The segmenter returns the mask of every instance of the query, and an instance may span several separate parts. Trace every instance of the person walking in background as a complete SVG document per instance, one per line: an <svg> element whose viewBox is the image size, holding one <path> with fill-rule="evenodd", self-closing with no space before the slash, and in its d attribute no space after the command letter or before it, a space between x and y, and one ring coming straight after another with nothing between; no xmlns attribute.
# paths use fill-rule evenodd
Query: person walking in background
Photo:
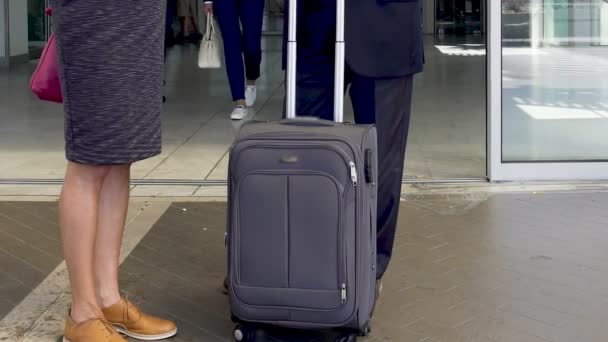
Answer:
<svg viewBox="0 0 608 342"><path fill-rule="evenodd" d="M381 280L389 265L393 250L400 200L405 151L409 128L413 82L413 75L422 71L424 62L424 50L422 30L422 0L347 0L346 4L345 37L346 55L345 86L348 86L356 122L360 124L375 124L377 129L379 174L378 179L377 243L376 293L381 291ZM298 115L316 116L328 120L333 118L334 60L334 43L336 35L336 0L298 0L298 33L296 109ZM286 40L284 40L284 65L286 60L285 55Z"/></svg>
<svg viewBox="0 0 608 342"><path fill-rule="evenodd" d="M166 18L165 25L165 58L167 53L167 49L173 47L175 43L175 35L173 29L173 23L176 15L177 5L177 0L167 0Z"/></svg>
<svg viewBox="0 0 608 342"><path fill-rule="evenodd" d="M172 28L175 16L177 3L176 4L176 0L167 0L166 10L165 25L164 51L164 62L166 63L168 49L174 45L175 41L174 33ZM163 103L166 102L166 98L163 94L162 99ZM163 79L163 86L166 85L166 81L167 80Z"/></svg>
<svg viewBox="0 0 608 342"><path fill-rule="evenodd" d="M182 43L186 41L194 43L199 42L202 37L199 28L198 23L197 0L177 0L177 16L179 17L181 26L181 31L178 36L178 43Z"/></svg>
<svg viewBox="0 0 608 342"><path fill-rule="evenodd" d="M248 116L248 108L255 104L257 93L255 84L260 75L260 69L262 57L261 40L265 0L216 0L215 2L209 1L205 2L205 13L216 13L223 39L226 68L230 85L232 97L235 107L230 116L232 120L240 120Z"/></svg>
<svg viewBox="0 0 608 342"><path fill-rule="evenodd" d="M65 113L65 132L67 168L59 205L61 234L64 255L69 273L72 297L71 308L67 316L63 342L110 342L127 341L117 331L136 339L157 340L175 335L178 329L173 322L144 314L132 303L121 296L118 278L119 258L129 199L131 164L158 155L161 151L161 96L163 76L163 39L165 28L166 0L152 0L135 7L132 1L116 0L99 0L77 1L51 0Z"/></svg>

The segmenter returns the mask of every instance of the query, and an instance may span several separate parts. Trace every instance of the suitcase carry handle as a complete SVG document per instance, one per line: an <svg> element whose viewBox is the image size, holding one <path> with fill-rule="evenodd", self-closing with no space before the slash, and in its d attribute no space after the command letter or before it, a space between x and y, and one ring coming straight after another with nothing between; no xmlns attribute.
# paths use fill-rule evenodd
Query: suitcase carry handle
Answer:
<svg viewBox="0 0 608 342"><path fill-rule="evenodd" d="M336 0L337 4L336 19L335 61L334 88L334 122L343 122L344 114L344 80L345 58L344 28L345 14L345 0ZM287 82L286 117L293 120L296 116L296 76L297 54L297 0L288 0L289 4L287 56Z"/></svg>
<svg viewBox="0 0 608 342"><path fill-rule="evenodd" d="M285 119L278 122L281 124L291 126L300 126L321 127L332 127L336 125L333 122L325 120L322 120L316 117L306 116L297 117L292 119Z"/></svg>

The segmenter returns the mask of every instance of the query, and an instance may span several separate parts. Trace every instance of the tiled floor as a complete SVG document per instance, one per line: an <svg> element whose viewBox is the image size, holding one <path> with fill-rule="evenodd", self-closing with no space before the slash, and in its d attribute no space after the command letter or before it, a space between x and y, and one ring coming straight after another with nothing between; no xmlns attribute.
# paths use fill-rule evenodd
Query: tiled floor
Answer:
<svg viewBox="0 0 608 342"><path fill-rule="evenodd" d="M440 48L445 45L456 45L482 42L483 37L472 36L467 38L449 39L434 41L432 37L427 39L426 54L427 67L424 73L417 76L411 133L407 155L407 177L412 178L485 177L485 54L469 56L445 54ZM225 180L226 176L226 152L239 125L227 119L231 106L225 70L201 70L196 67L197 50L195 46L173 48L169 55L165 88L168 101L163 110L164 150L162 155L136 164L133 174L134 178L155 179ZM63 119L61 106L37 101L28 90L28 79L35 66L34 62L11 70L0 70L0 161L0 179L59 179L63 177L65 162L63 148ZM281 69L281 36L268 36L263 39L264 47L262 75L258 83L258 102L251 118L266 120L279 118L282 112L283 94L283 73Z"/></svg>
<svg viewBox="0 0 608 342"><path fill-rule="evenodd" d="M57 213L56 202L38 202L34 203L20 202L0 202L0 316L4 316L37 286L47 275L53 271L62 260L61 247L57 222Z"/></svg>
<svg viewBox="0 0 608 342"><path fill-rule="evenodd" d="M403 202L393 263L384 282L384 289L373 324L373 334L367 341L438 342L601 342L606 341L606 325L608 321L608 250L605 245L608 240L608 193L600 192L492 194L479 191L459 194L443 195L412 194ZM161 206L133 205L130 215L132 223L150 214L144 226L129 225L127 237L138 230L142 237L121 265L122 288L146 309L172 317L179 323L180 333L175 341L229 341L232 330L227 300L219 290L225 267L224 232L225 226L225 202L178 202ZM54 203L9 202L0 204L0 317L0 337L12 327L3 326L2 316L8 312L60 262ZM48 305L61 307L54 316L43 316L32 329L22 328L16 341L54 342L60 333L60 322L67 302L66 297ZM46 280L38 287L48 286Z"/></svg>

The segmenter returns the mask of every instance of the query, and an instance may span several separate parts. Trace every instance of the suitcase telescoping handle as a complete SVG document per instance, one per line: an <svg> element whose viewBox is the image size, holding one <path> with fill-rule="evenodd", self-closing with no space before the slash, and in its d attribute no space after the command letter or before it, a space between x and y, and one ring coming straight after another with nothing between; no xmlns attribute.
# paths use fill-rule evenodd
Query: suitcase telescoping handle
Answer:
<svg viewBox="0 0 608 342"><path fill-rule="evenodd" d="M345 0L337 0L336 23L335 62L334 89L334 122L343 122L344 112L344 80L345 58L344 28L345 14ZM286 110L288 119L292 119L296 118L296 75L297 53L297 4L298 0L288 0L289 2L287 60L287 83Z"/></svg>

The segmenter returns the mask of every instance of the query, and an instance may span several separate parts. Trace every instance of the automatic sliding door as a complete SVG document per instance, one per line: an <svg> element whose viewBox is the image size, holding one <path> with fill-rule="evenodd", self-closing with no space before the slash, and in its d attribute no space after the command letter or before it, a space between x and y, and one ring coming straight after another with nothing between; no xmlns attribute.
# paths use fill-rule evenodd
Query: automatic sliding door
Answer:
<svg viewBox="0 0 608 342"><path fill-rule="evenodd" d="M493 18L498 18L502 24L498 28L494 22L493 30L500 29L502 33L502 42L498 48L492 49L492 63L502 63L500 70L493 66L491 77L493 91L492 96L493 103L500 101L502 106L492 108L492 122L500 125L500 129L492 128L492 152L493 179L608 178L608 141L605 137L608 130L608 48L598 43L606 40L606 27L608 20L604 1L540 0L502 0L502 6L494 9Z"/></svg>
<svg viewBox="0 0 608 342"><path fill-rule="evenodd" d="M435 19L435 34L425 34L425 65L424 72L416 76L414 84L413 103L410 133L406 155L406 180L433 181L449 179L484 179L486 175L486 38L482 28L483 16L482 9L486 5L480 0L438 0L434 3L426 0L423 5L424 11L434 11Z"/></svg>

